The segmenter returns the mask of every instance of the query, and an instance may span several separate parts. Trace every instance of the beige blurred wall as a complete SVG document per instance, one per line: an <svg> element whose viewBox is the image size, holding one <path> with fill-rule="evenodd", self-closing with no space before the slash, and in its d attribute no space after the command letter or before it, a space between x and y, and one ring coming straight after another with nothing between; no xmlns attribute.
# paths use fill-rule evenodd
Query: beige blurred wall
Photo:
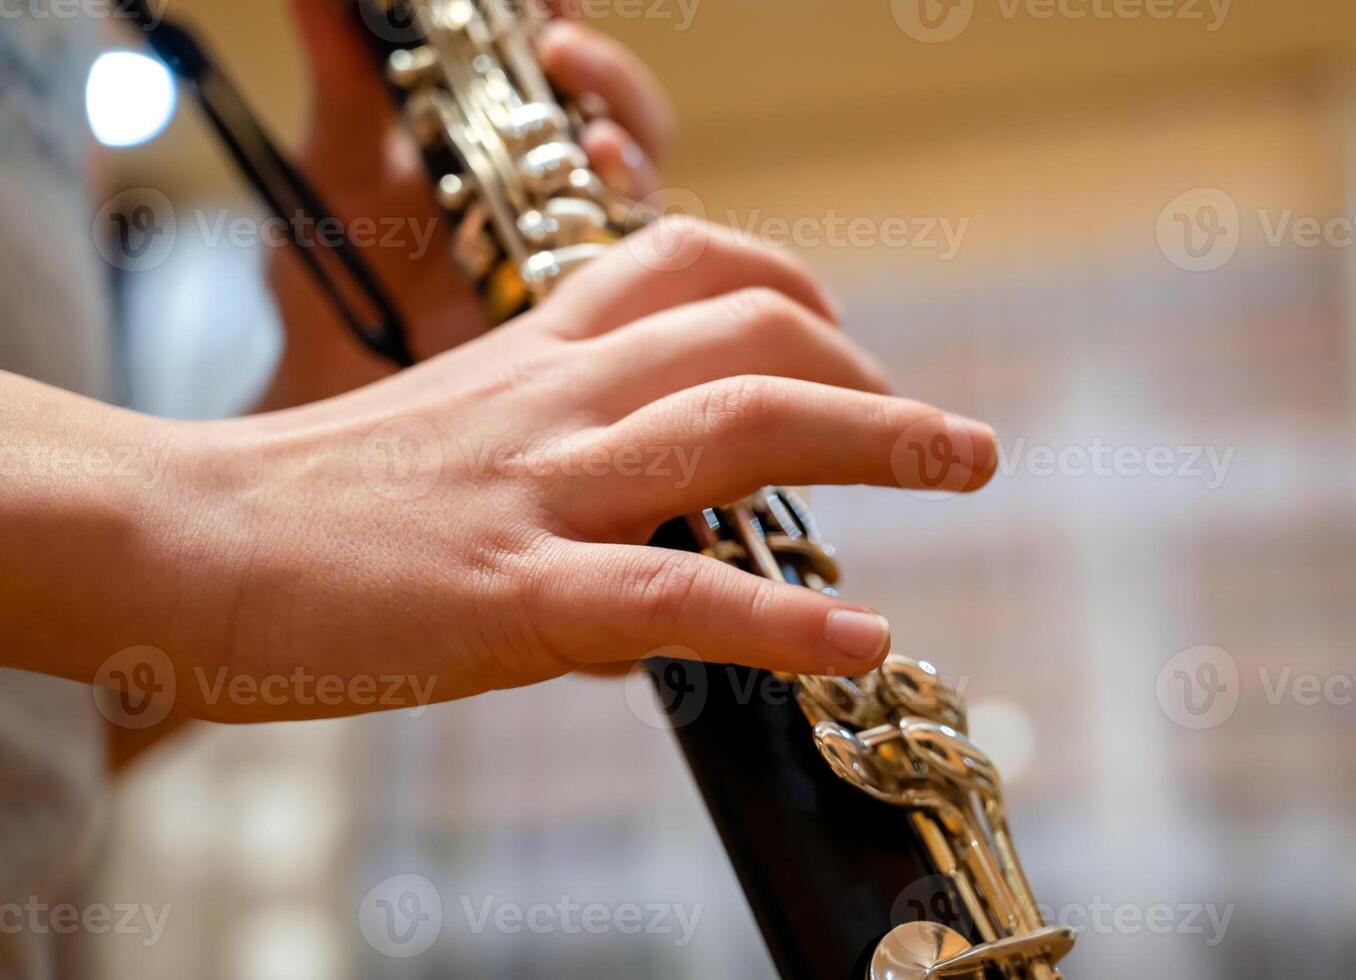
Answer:
<svg viewBox="0 0 1356 980"><path fill-rule="evenodd" d="M1029 261L1061 262L1152 240L1154 216L1180 192L1197 186L1222 187L1245 207L1343 214L1356 6L1332 0L1295 5L1274 0L1053 0L976 0L969 26L953 40L927 44L906 32L908 5L939 0L872 0L862 3L683 0L575 0L597 14L596 23L634 48L666 82L678 107L683 133L664 180L684 206L722 223L764 232L768 223L900 216L915 222L947 222L965 246L950 260L928 249L812 248L814 264L848 278L910 273L960 284L988 269ZM272 129L290 143L303 128L309 92L286 2L169 0L171 12L195 22ZM155 185L177 201L221 203L248 196L191 106L185 106L163 139L111 156L114 178L129 186ZM1175 19L1094 17L1095 12L1173 9ZM1065 17L1059 10L1088 11L1084 18Z"/></svg>
<svg viewBox="0 0 1356 980"><path fill-rule="evenodd" d="M670 87L683 125L683 138L670 172L681 185L699 181L711 192L730 174L793 174L804 161L831 158L875 165L883 174L933 141L988 128L1019 137L1036 120L1058 115L1132 111L1147 100L1180 101L1184 110L1209 93L1234 93L1257 86L1313 87L1351 64L1356 8L1342 0L1232 0L1057 0L1066 10L1086 12L1081 18L1063 16L1054 0L976 0L969 26L954 40L928 44L907 34L896 15L905 4L938 0L868 0L845 4L806 0L580 0L589 11L604 12L595 22L636 49ZM169 0L169 12L196 22L251 100L284 139L294 138L305 116L306 80L285 2L277 0ZM114 164L125 175L188 195L218 196L235 184L193 113L186 112L165 137L142 149L119 153ZM1165 2L1181 16L1168 19L1096 16L1097 12L1160 9ZM845 180L833 192L852 189Z"/></svg>

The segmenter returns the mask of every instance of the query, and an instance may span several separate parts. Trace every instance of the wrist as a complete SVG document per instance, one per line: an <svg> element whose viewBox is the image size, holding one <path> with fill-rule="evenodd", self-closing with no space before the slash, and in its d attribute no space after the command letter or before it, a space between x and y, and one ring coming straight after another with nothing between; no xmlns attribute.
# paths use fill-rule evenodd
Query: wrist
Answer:
<svg viewBox="0 0 1356 980"><path fill-rule="evenodd" d="M339 597L348 568L335 565L348 551L328 548L329 537L352 520L341 489L348 473L348 441L327 405L213 423L191 423L179 427L174 437L177 465L153 508L157 514L192 515L148 549L146 563L167 571L171 579L163 623L164 650L173 666L177 687L174 708L187 716L225 723L271 720L292 716L305 708L274 697L278 683L333 667L349 636L342 621L347 599ZM317 524L322 505L324 527Z"/></svg>
<svg viewBox="0 0 1356 980"><path fill-rule="evenodd" d="M279 451L285 418L277 414L222 422L174 424L168 436L170 463L163 483L144 499L137 521L164 529L146 538L138 556L150 579L159 583L161 600L146 611L152 618L146 643L165 652L176 676L175 710L188 716L226 722L239 720L214 693L212 679L224 672L253 670L258 651L277 647L268 631L285 625L286 611L279 613L277 602L289 592L277 555L288 553L289 529L296 521L296 511L275 508L275 489L288 465L288 458Z"/></svg>
<svg viewBox="0 0 1356 980"><path fill-rule="evenodd" d="M31 557L31 601L47 603L42 620L54 625L34 638L27 667L125 690L149 683L139 677L149 671L156 686L174 692L167 707L193 717L217 717L203 695L202 677L232 661L241 645L241 623L252 564L268 561L259 543L270 537L255 515L267 462L251 452L236 424L176 422L116 411L114 424L103 426L96 442L85 445L82 458L100 459L106 450L115 463L109 470L92 469L62 483L54 505L26 523L20 552Z"/></svg>
<svg viewBox="0 0 1356 980"><path fill-rule="evenodd" d="M5 664L89 681L108 657L124 647L172 641L175 582L165 559L181 526L172 503L183 461L176 458L174 424L119 410L28 382L16 382L5 394L17 398L0 490L0 521L6 548L0 550L0 584L7 599L0 611L0 629L10 642Z"/></svg>

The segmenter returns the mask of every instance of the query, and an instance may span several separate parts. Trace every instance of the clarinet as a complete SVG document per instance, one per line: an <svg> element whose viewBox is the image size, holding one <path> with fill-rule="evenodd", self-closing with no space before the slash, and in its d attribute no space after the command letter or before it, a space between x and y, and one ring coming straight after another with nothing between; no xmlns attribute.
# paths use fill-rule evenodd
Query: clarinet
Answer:
<svg viewBox="0 0 1356 980"><path fill-rule="evenodd" d="M998 771L969 739L963 701L930 664L892 653L880 669L861 677L796 677L686 660L651 660L647 665L781 976L790 980L922 980L927 977L1056 980L1058 962L1073 946L1072 930L1045 926L1008 830ZM439 201L455 229L455 262L500 322L543 300L556 283L656 216L611 192L591 170L576 137L584 121L578 109L557 97L534 58L530 34L546 15L535 0L357 0L356 8L422 154ZM788 488L766 488L746 499L666 524L652 544L695 551L748 572L820 591L832 591L840 572L802 498Z"/></svg>

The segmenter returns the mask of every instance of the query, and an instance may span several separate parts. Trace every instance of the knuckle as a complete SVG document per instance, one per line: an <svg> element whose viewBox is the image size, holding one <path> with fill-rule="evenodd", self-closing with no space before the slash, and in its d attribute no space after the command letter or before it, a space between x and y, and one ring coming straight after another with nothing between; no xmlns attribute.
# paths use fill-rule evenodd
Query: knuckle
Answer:
<svg viewBox="0 0 1356 980"><path fill-rule="evenodd" d="M713 229L709 223L682 213L664 213L642 230L626 239L628 247L622 250L629 257L628 274L642 284L678 272L701 281L712 278L716 273L708 263L709 250Z"/></svg>
<svg viewBox="0 0 1356 980"><path fill-rule="evenodd" d="M743 604L749 635L757 636L764 630L767 624L779 622L784 618L778 591L764 580L758 579L758 585L747 602Z"/></svg>
<svg viewBox="0 0 1356 980"><path fill-rule="evenodd" d="M739 290L729 295L726 301L729 305L730 314L737 330L753 338L766 337L769 341L784 339L787 334L805 332L808 325L805 311L793 299L770 287L758 286Z"/></svg>
<svg viewBox="0 0 1356 980"><path fill-rule="evenodd" d="M727 307L730 336L720 338L721 343L747 344L784 351L802 365L815 364L834 369L841 383L870 392L885 393L891 388L882 361L859 345L837 333L831 326L795 299L772 287L756 286L742 289L727 295L723 300Z"/></svg>
<svg viewBox="0 0 1356 980"><path fill-rule="evenodd" d="M794 277L809 281L813 280L813 272L787 247L724 225L713 225L711 232L712 241L716 251L721 252L723 258L733 261L757 262L764 265L771 264Z"/></svg>
<svg viewBox="0 0 1356 980"><path fill-rule="evenodd" d="M708 247L705 258L714 273L718 272L728 279L734 281L759 282L767 279L768 255L776 250L755 237L720 224L710 224L708 231Z"/></svg>
<svg viewBox="0 0 1356 980"><path fill-rule="evenodd" d="M488 529L469 540L462 549L462 562L472 580L493 591L521 592L534 594L551 580L551 569L555 563L554 549L547 543L542 533L505 523Z"/></svg>
<svg viewBox="0 0 1356 980"><path fill-rule="evenodd" d="M698 566L684 560L666 559L637 567L631 572L627 586L631 600L637 605L646 622L653 627L661 627L674 622L683 614L696 592L700 576Z"/></svg>
<svg viewBox="0 0 1356 980"><path fill-rule="evenodd" d="M665 214L642 230L636 237L653 249L671 253L680 258L690 257L695 260L706 254L708 244L717 238L714 226L703 220L684 213Z"/></svg>
<svg viewBox="0 0 1356 980"><path fill-rule="evenodd" d="M707 254L713 265L740 270L746 278L751 278L754 272L760 269L766 270L770 257L777 257L779 249L757 238L742 234L726 226L712 225L709 233L711 246Z"/></svg>
<svg viewBox="0 0 1356 980"><path fill-rule="evenodd" d="M768 379L757 376L737 376L709 384L698 390L697 416L703 432L718 437L729 435L736 429L756 428L770 421L773 413L772 391Z"/></svg>

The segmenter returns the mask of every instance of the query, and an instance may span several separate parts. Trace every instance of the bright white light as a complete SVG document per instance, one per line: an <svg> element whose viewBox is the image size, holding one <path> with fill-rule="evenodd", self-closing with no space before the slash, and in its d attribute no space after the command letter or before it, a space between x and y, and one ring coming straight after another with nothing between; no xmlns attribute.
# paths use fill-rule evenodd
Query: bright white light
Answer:
<svg viewBox="0 0 1356 980"><path fill-rule="evenodd" d="M86 88L86 106L89 123L97 140L106 146L127 147L147 142L162 132L174 114L176 99L174 83L167 68L155 59L130 51L115 51L102 54L91 67Z"/></svg>

